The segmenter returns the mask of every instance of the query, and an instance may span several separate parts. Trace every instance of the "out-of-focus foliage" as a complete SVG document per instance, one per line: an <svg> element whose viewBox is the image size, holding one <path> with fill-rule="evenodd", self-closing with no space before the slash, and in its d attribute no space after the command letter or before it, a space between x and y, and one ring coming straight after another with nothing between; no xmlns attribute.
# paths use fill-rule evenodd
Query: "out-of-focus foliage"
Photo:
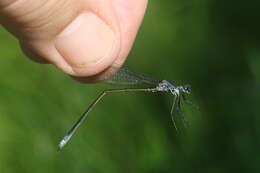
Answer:
<svg viewBox="0 0 260 173"><path fill-rule="evenodd" d="M184 107L191 126L177 135L171 122L169 114L172 98L166 94L134 93L109 95L97 105L86 121L63 151L57 152L57 144L85 108L102 90L115 87L107 84L100 84L90 85L78 83L49 65L39 65L27 60L20 50L17 41L0 27L0 169L0 173L20 173L35 172L39 173L104 172L108 173L137 172L204 172L229 172L248 172L252 173L260 171L260 87L260 50L259 1L248 1L204 0L198 1L164 0L162 1L151 1L145 19L127 63L131 69L159 77L175 81L180 84L190 83L193 87L192 100L200 107L200 111L192 108Z"/></svg>

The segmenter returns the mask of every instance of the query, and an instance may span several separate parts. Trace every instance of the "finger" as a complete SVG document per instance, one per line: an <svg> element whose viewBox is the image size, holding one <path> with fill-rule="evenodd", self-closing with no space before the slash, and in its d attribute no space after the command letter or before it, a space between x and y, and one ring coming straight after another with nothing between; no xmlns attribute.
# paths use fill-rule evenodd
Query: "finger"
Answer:
<svg viewBox="0 0 260 173"><path fill-rule="evenodd" d="M126 59L131 49L137 33L141 24L143 17L145 13L148 1L146 0L129 0L123 1L117 0L113 0L112 2L115 9L116 13L119 23L121 39L120 44L120 50L117 57L113 63L113 64L97 75L89 76L90 77L85 77L73 78L81 82L96 82L104 80L112 76L116 71L115 69L119 69L122 65Z"/></svg>
<svg viewBox="0 0 260 173"><path fill-rule="evenodd" d="M123 64L131 49L136 36L141 24L147 7L148 1L149 0L128 0L124 1L120 0L113 0L113 5L115 9L117 17L118 17L120 27L121 39L121 48L118 56L115 62L114 62L116 66L120 66Z"/></svg>
<svg viewBox="0 0 260 173"><path fill-rule="evenodd" d="M125 60L131 48L145 11L147 0L76 0L72 1L68 0L25 0L21 1L9 0L2 0L0 3L0 22L12 33L18 38L25 53L33 59L41 62L41 57L45 59L67 74L80 77L97 77L110 67L114 65L121 66Z"/></svg>
<svg viewBox="0 0 260 173"><path fill-rule="evenodd" d="M0 2L0 20L7 30L14 34L19 39L22 44L26 44L26 46L22 45L22 47L30 47L38 56L43 57L53 64L58 68L68 74L75 76L89 76L94 75L102 71L113 63L117 56L120 49L120 33L116 17L110 0L47 0L43 1L39 0L24 0L20 1L13 1L8 4Z"/></svg>
<svg viewBox="0 0 260 173"><path fill-rule="evenodd" d="M32 50L28 47L24 45L26 44L20 44L20 46L22 50L29 59L35 62L42 64L49 64L51 63L44 58L40 56L33 52L33 50Z"/></svg>

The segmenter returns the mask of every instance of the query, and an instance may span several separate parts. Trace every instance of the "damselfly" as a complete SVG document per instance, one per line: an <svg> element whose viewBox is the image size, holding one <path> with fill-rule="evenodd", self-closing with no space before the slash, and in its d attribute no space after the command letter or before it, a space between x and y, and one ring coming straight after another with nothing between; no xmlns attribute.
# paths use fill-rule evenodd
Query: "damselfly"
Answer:
<svg viewBox="0 0 260 173"><path fill-rule="evenodd" d="M172 94L174 97L172 106L171 111L171 118L175 128L177 132L178 130L175 121L175 116L174 118L175 113L180 114L182 120L185 125L186 121L185 117L181 111L181 103L182 99L185 103L190 103L188 99L187 100L187 95L191 93L191 85L178 86L174 82L166 80L160 80L149 76L144 74L138 73L131 71L127 68L123 67L118 70L111 78L104 82L115 84L127 85L148 84L154 87L149 88L132 88L118 89L114 89L104 90L87 108L82 114L81 116L68 132L67 135L63 138L59 144L59 149L62 149L72 137L78 128L86 118L87 116L99 101L106 95L111 93L132 92L166 92Z"/></svg>

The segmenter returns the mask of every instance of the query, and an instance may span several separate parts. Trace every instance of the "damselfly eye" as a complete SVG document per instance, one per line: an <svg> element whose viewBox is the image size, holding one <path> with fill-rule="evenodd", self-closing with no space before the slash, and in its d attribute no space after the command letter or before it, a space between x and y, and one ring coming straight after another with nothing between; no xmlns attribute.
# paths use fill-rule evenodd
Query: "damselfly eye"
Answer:
<svg viewBox="0 0 260 173"><path fill-rule="evenodd" d="M191 85L186 85L183 87L185 92L187 93L191 93L192 88Z"/></svg>

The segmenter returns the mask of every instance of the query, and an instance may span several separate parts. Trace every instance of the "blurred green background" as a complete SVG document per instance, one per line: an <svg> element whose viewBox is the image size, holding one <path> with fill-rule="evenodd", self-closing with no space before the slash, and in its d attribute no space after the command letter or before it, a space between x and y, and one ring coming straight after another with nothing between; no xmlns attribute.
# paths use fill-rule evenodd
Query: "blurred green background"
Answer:
<svg viewBox="0 0 260 173"><path fill-rule="evenodd" d="M200 107L200 111L192 108L184 107L191 126L177 135L172 124L170 117L171 98L168 94L154 93L134 93L109 95L97 105L86 121L63 151L57 153L57 145L60 140L86 107L103 90L115 87L108 84L81 84L48 65L40 65L27 60L22 53L16 40L0 27L0 166L0 173L33 172L41 173L74 172L112 173L133 172L201 172L205 173L226 172L248 172L252 173L260 171L260 87L260 50L259 1L248 1L202 0L198 1L165 0L161 1L151 1L143 24L131 53L126 63L131 69L158 77L175 81L181 84L190 83L193 87L191 100Z"/></svg>

